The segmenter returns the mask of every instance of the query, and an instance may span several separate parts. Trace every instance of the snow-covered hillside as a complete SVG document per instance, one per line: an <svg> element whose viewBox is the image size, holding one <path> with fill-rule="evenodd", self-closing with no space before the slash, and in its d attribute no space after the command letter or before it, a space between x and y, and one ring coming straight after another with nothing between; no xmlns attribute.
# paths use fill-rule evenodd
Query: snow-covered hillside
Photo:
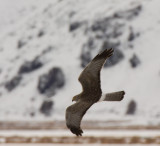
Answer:
<svg viewBox="0 0 160 146"><path fill-rule="evenodd" d="M95 116L101 120L118 119L134 119L145 124L148 123L157 123L160 119L160 70L159 66L160 62L159 53L160 39L160 23L159 10L160 2L157 0L143 1L135 0L86 0L38 0L40 1L32 0L25 1L19 0L0 0L0 32L0 104L0 119L6 120L35 119L64 119L64 116L66 107L72 104L71 100L73 96L81 92L81 86L77 79L86 64L101 50L111 47L115 49L114 56L110 58L101 72L102 86L103 93L121 90L125 90L126 94L123 102L110 102L98 103L91 107L83 119L95 119Z"/></svg>

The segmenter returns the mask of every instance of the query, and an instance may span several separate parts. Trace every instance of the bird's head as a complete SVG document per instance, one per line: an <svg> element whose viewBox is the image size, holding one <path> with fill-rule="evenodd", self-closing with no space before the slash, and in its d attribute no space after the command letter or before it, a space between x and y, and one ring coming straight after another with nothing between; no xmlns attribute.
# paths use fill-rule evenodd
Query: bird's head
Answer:
<svg viewBox="0 0 160 146"><path fill-rule="evenodd" d="M75 95L72 99L72 103L74 101L78 101L79 97L77 94L76 97Z"/></svg>

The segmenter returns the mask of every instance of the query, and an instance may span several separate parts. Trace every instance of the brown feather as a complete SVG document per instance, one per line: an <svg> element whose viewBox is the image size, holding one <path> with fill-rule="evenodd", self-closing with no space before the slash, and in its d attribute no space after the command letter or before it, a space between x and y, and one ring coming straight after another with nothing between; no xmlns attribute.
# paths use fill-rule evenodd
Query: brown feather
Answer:
<svg viewBox="0 0 160 146"><path fill-rule="evenodd" d="M117 91L119 92L114 92L106 94L105 95L103 99L101 100L104 101L120 101L124 98L125 92L123 91Z"/></svg>
<svg viewBox="0 0 160 146"><path fill-rule="evenodd" d="M80 101L70 106L66 109L66 123L67 127L71 130L71 132L77 135L77 136L81 136L83 132L81 128L80 127L81 121L83 117L87 110L91 107L93 103L91 102L84 102Z"/></svg>
<svg viewBox="0 0 160 146"><path fill-rule="evenodd" d="M105 62L107 58L111 56L113 53L113 49L110 49L106 50L108 49L105 50L94 57L92 61L87 65L80 75L79 78L78 78L82 86L83 90L82 94L86 95L87 94L89 99L87 100L91 100L92 96L94 98L96 97L91 95L97 95L98 92L99 94L99 96L97 98L98 101L101 95L100 74L101 69ZM84 96L81 97L84 98Z"/></svg>

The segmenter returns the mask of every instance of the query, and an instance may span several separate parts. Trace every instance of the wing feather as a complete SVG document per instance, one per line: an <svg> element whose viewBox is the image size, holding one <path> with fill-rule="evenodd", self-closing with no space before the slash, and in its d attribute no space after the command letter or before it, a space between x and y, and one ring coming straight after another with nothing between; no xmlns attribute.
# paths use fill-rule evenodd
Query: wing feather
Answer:
<svg viewBox="0 0 160 146"><path fill-rule="evenodd" d="M113 53L113 49L111 48L112 49L107 49L95 56L92 60L85 68L80 75L78 79L80 82L83 88L83 91L91 90L95 87L93 87L90 85L99 84L100 87L100 73L101 69L105 62L107 58L109 58Z"/></svg>
<svg viewBox="0 0 160 146"><path fill-rule="evenodd" d="M70 131L78 136L81 136L83 132L81 128L80 127L81 121L83 117L87 110L91 107L93 103L83 102L84 101L80 101L78 102L77 102L74 104L70 106L66 109L66 123L67 127L71 130Z"/></svg>

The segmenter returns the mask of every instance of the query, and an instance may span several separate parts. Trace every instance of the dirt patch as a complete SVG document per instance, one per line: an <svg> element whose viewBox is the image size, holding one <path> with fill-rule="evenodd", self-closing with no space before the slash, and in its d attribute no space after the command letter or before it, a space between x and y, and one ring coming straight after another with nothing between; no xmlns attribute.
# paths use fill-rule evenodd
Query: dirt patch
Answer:
<svg viewBox="0 0 160 146"><path fill-rule="evenodd" d="M110 144L160 144L160 137L148 138L150 137L21 137L13 136L11 137L0 137L0 143L56 143L71 144L80 144L89 143ZM3 138L3 142L2 141Z"/></svg>
<svg viewBox="0 0 160 146"><path fill-rule="evenodd" d="M47 121L43 122L31 121L1 121L0 124L0 130L42 130L47 129L45 130L60 129L67 129L66 126L65 121ZM100 129L107 130L116 130L120 129L133 130L160 130L160 125L129 125L129 122L131 121L83 121L82 124L82 128L84 129L88 129L97 130L95 129L102 130Z"/></svg>

